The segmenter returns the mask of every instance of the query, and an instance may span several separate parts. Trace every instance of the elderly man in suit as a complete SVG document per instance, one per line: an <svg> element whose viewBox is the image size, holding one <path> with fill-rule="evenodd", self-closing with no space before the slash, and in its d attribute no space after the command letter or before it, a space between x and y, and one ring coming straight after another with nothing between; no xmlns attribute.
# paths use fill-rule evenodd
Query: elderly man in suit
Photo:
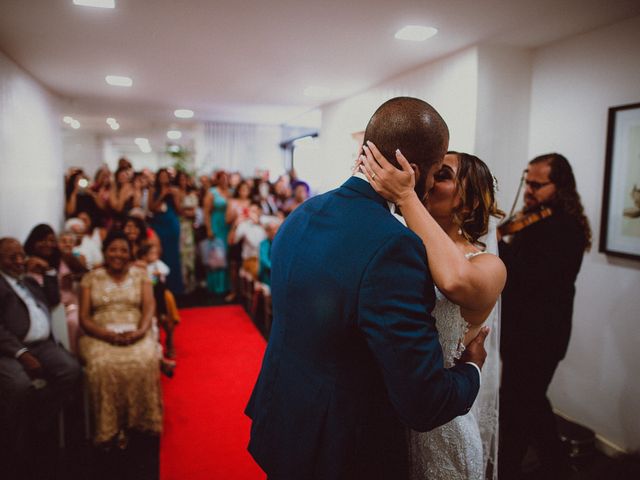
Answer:
<svg viewBox="0 0 640 480"><path fill-rule="evenodd" d="M6 456L2 463L2 473L10 478L29 478L29 465L37 457L41 458L48 445L44 438L50 438L56 415L78 382L80 374L80 368L76 360L67 352L57 345L52 335L50 309L59 303L59 292L56 272L51 270L44 260L37 258L27 260L21 244L13 238L0 238L0 393L0 443L0 455ZM27 268L30 272L43 274L43 285L25 274Z"/></svg>

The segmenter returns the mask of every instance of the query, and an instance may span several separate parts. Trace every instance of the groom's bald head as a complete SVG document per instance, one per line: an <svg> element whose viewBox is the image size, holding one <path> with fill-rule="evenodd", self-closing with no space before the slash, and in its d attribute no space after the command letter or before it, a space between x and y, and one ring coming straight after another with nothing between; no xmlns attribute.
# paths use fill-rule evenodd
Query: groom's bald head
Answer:
<svg viewBox="0 0 640 480"><path fill-rule="evenodd" d="M409 162L417 166L421 177L417 183L416 190L421 197L424 193L426 176L433 166L442 160L448 148L449 136L448 126L436 110L428 103L416 98L408 97L396 97L382 104L372 116L366 128L364 140L373 142L384 156L393 164L398 167L395 155L396 149L400 149Z"/></svg>

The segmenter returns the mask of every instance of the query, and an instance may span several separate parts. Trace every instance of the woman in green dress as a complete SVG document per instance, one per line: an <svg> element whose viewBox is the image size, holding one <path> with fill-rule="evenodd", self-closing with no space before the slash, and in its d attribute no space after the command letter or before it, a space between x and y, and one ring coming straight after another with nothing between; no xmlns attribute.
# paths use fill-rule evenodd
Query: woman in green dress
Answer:
<svg viewBox="0 0 640 480"><path fill-rule="evenodd" d="M212 187L205 196L203 208L205 225L207 230L207 235L209 239L220 239L224 246L224 256L229 246L227 240L229 228L225 218L227 207L228 199L231 195L229 187L228 175L223 171L216 173L215 184L217 186ZM207 287L209 292L219 295L225 294L229 289L229 277L228 270L226 267L213 270L209 269L207 273Z"/></svg>

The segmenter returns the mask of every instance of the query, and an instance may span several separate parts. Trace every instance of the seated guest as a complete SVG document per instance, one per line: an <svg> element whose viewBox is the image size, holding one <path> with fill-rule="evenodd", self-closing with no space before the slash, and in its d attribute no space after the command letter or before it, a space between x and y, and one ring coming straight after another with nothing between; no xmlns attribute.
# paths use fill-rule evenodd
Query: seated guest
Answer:
<svg viewBox="0 0 640 480"><path fill-rule="evenodd" d="M60 250L54 231L49 225L40 224L33 228L25 242L24 249L30 260L37 258L44 260L53 268L57 270L59 283L61 300L65 308L69 338L69 347L71 352L75 354L76 350L76 342L79 324L77 310L78 304L77 293L77 285L74 286L74 280L78 282L87 269L79 256L74 255L73 249ZM30 274L40 283L42 284L42 276L35 274Z"/></svg>
<svg viewBox="0 0 640 480"><path fill-rule="evenodd" d="M165 337L167 358L175 358L175 351L173 341L173 334L175 326L180 320L175 300L173 296L166 286L166 278L170 272L169 268L160 258L158 246L147 244L142 246L138 252L138 258L135 265L145 268L148 276L153 286L153 291L156 308L156 316L159 323L165 331ZM175 362L163 358L161 362L161 371L171 377L175 366Z"/></svg>
<svg viewBox="0 0 640 480"><path fill-rule="evenodd" d="M126 236L129 241L131 249L132 259L136 259L139 258L139 252L142 247L149 244L148 228L144 220L138 217L128 216L124 222L122 231Z"/></svg>
<svg viewBox="0 0 640 480"><path fill-rule="evenodd" d="M152 256L156 258L152 261L154 268L158 268L164 272L161 282L153 282L154 288L154 296L156 304L156 312L160 325L166 330L166 355L170 358L175 358L175 351L173 343L173 329L180 319L174 294L166 287L166 279L170 273L170 268L160 260L162 250L160 240L152 228L147 226L145 222L137 216L133 216L137 212L132 212L132 216L127 218L124 225L124 232L130 242L132 250L132 260L138 266L148 270L147 259Z"/></svg>
<svg viewBox="0 0 640 480"><path fill-rule="evenodd" d="M103 243L104 266L85 275L81 283L80 312L80 323L86 335L79 339L79 353L86 363L86 372L90 393L95 426L94 443L107 447L114 443L122 449L126 446L127 433L132 430L159 436L162 429L162 405L158 366L160 357L155 340L150 331L154 309L152 286L144 270L131 265L131 249L127 237L121 231L110 231Z"/></svg>
<svg viewBox="0 0 640 480"><path fill-rule="evenodd" d="M132 256L135 258L136 247L137 248L142 245L149 244L157 247L160 255L162 255L162 247L160 239L154 229L149 226L145 219L146 217L144 211L140 208L134 208L129 212L129 216L125 221L123 230L128 237L132 245L134 255ZM137 239L131 238L135 231L139 232Z"/></svg>
<svg viewBox="0 0 640 480"><path fill-rule="evenodd" d="M79 334L79 319L78 315L79 301L78 292L80 279L88 271L84 265L86 264L83 256L79 253L75 244L76 238L73 232L64 232L59 235L58 242L59 249L63 258L60 263L58 271L58 277L60 288L61 303L64 305L66 317L70 351L75 354L77 350L77 341ZM75 259L78 263L71 263L65 260L71 258Z"/></svg>
<svg viewBox="0 0 640 480"><path fill-rule="evenodd" d="M143 260L145 263L148 275L153 285L162 284L166 283L166 278L170 272L169 267L161 260L157 246L149 244L142 247L138 253L138 258Z"/></svg>
<svg viewBox="0 0 640 480"><path fill-rule="evenodd" d="M101 228L95 227L94 219L87 211L80 211L77 217L71 218L65 222L64 229L72 232L76 235L77 243L77 250L85 259L85 266L90 269L100 266L103 260L102 253L102 237Z"/></svg>
<svg viewBox="0 0 640 480"><path fill-rule="evenodd" d="M75 257L80 264L86 269L87 262L85 257L81 252L79 247L81 238L77 233L72 230L65 229L58 237L58 247L62 255L71 255ZM78 219L71 219L81 223L84 229L84 224ZM65 221L65 226L68 224Z"/></svg>
<svg viewBox="0 0 640 480"><path fill-rule="evenodd" d="M265 228L260 224L261 209L260 205L256 203L251 203L246 216L239 216L233 224L229 234L229 245L241 245L242 268L250 274L254 280L258 278L258 255L260 243L266 238Z"/></svg>
<svg viewBox="0 0 640 480"><path fill-rule="evenodd" d="M67 273L71 273L81 275L88 271L82 261L82 257L78 250L65 248L65 251L60 250L58 241L53 230L49 225L44 224L40 224L33 228L25 242L24 249L31 262L35 258L45 260L50 268L60 271L63 263L64 265L63 270ZM41 275L31 274L37 280L42 283Z"/></svg>
<svg viewBox="0 0 640 480"><path fill-rule="evenodd" d="M52 227L46 224L39 224L34 227L29 234L24 244L24 250L29 259L36 257L47 262L49 267L57 270L60 264L61 256L58 246L56 237Z"/></svg>
<svg viewBox="0 0 640 480"><path fill-rule="evenodd" d="M3 478L43 478L47 478L47 471L30 472L31 467L35 468L33 452L34 443L38 442L38 462L46 471L47 450L55 446L55 435L57 414L78 383L81 368L70 354L56 344L52 336L50 309L60 302L57 273L45 259L34 257L27 262L25 253L20 243L13 238L1 238L0 243L0 393L0 458ZM27 268L32 273L42 276L42 286L32 278L24 276ZM44 438L51 440L43 443Z"/></svg>

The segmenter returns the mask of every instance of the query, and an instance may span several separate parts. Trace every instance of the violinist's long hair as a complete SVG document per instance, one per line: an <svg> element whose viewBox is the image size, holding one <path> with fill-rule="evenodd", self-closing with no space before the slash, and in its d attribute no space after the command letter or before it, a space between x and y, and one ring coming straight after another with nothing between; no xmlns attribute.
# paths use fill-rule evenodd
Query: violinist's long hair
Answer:
<svg viewBox="0 0 640 480"><path fill-rule="evenodd" d="M530 165L545 163L551 166L549 178L556 187L556 191L553 201L553 207L564 212L573 217L577 220L583 231L585 239L585 250L589 251L592 245L592 237L591 230L588 219L584 213L584 209L579 195L577 191L575 178L571 166L568 161L563 155L556 153L550 153L548 154L540 155L529 162Z"/></svg>
<svg viewBox="0 0 640 480"><path fill-rule="evenodd" d="M480 159L473 155L452 151L446 153L458 157L458 165L456 183L457 194L460 199L460 204L452 211L454 221L459 227L463 236L471 243L485 248L485 245L479 239L488 232L489 222L491 216L503 218L506 214L498 208L495 192L495 180L487 165Z"/></svg>

